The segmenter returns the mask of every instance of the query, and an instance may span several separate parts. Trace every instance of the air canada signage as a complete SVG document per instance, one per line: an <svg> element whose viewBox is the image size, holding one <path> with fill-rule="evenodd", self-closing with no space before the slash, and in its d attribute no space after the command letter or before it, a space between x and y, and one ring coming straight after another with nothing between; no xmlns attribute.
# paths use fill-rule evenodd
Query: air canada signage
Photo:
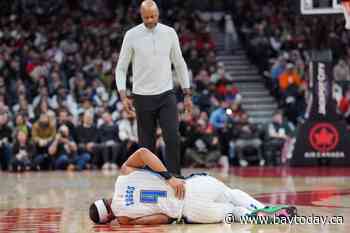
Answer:
<svg viewBox="0 0 350 233"><path fill-rule="evenodd" d="M348 141L350 137L350 132L346 130L346 124L336 112L336 103L332 96L332 67L330 63L319 61L315 61L309 64L310 71L308 83L310 95L309 97L307 111L307 119L305 123L298 126L298 132L295 145L294 146L293 157L291 161L291 165L317 165L324 162L329 165L350 165L350 143Z"/></svg>
<svg viewBox="0 0 350 233"><path fill-rule="evenodd" d="M322 153L331 151L335 149L339 142L339 135L338 131L332 124L328 123L316 123L311 129L309 132L309 142L314 150L315 150Z"/></svg>
<svg viewBox="0 0 350 233"><path fill-rule="evenodd" d="M314 151L312 152L305 152L304 157L307 158L344 158L346 153L342 152L333 152L339 144L339 132L335 126L329 123L317 123L309 130L309 143Z"/></svg>

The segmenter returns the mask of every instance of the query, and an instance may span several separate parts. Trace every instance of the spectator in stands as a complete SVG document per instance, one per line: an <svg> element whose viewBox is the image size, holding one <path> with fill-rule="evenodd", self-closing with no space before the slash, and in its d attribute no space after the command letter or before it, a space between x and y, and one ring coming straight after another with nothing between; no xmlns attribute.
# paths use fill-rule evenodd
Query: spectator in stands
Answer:
<svg viewBox="0 0 350 233"><path fill-rule="evenodd" d="M262 166L265 164L265 160L263 158L261 148L262 142L260 138L259 137L259 132L256 126L253 124L249 122L249 118L247 113L243 113L239 122L238 123L236 127L237 133L237 138L238 138L235 144L235 147L237 152L237 156L239 160L239 164L244 167L248 165L248 160L254 160L251 158L248 159L244 152L246 152L247 148L252 149L256 159L259 161L259 165Z"/></svg>
<svg viewBox="0 0 350 233"><path fill-rule="evenodd" d="M225 99L230 102L239 105L242 99L242 97L240 93L239 94L239 89L231 83L230 83L226 85L226 91Z"/></svg>
<svg viewBox="0 0 350 233"><path fill-rule="evenodd" d="M8 170L12 156L12 149L11 145L12 139L12 130L8 124L9 122L8 117L8 113L3 110L0 109L0 165L2 170Z"/></svg>
<svg viewBox="0 0 350 233"><path fill-rule="evenodd" d="M95 118L95 109L92 103L92 101L90 93L85 92L84 97L83 95L80 99L80 105L77 111L80 114L84 114L82 113L90 112Z"/></svg>
<svg viewBox="0 0 350 233"><path fill-rule="evenodd" d="M301 78L297 73L294 68L295 68L294 64L290 63L288 63L286 67L286 71L279 76L279 85L281 93L285 96L288 91L293 91L290 89L298 89L300 86L302 82Z"/></svg>
<svg viewBox="0 0 350 233"><path fill-rule="evenodd" d="M220 107L219 107L210 114L210 123L216 131L223 129L227 120L227 108L229 107L229 103L228 102L224 100L220 100Z"/></svg>
<svg viewBox="0 0 350 233"><path fill-rule="evenodd" d="M339 103L339 106L338 106L341 113L345 118L348 124L350 125L350 89L346 92L345 96L343 96Z"/></svg>
<svg viewBox="0 0 350 233"><path fill-rule="evenodd" d="M188 60L188 65L192 72L193 76L196 76L198 73L203 64L204 63L203 58L199 57L198 51L195 49L191 49L190 52L189 58L185 60Z"/></svg>
<svg viewBox="0 0 350 233"><path fill-rule="evenodd" d="M7 104L6 98L4 94L0 94L0 111L9 112L10 110Z"/></svg>
<svg viewBox="0 0 350 233"><path fill-rule="evenodd" d="M302 79L304 77L305 73L306 65L303 57L300 51L295 49L290 52L290 59L295 66L295 70L299 75Z"/></svg>
<svg viewBox="0 0 350 233"><path fill-rule="evenodd" d="M43 114L48 115L50 117L50 121L56 126L56 115L54 111L50 109L49 105L48 100L43 98L39 103L35 110L34 109L35 115L35 116L39 116Z"/></svg>
<svg viewBox="0 0 350 233"><path fill-rule="evenodd" d="M194 79L196 90L201 92L202 91L206 89L210 82L210 77L206 69L201 69L198 74L194 77Z"/></svg>
<svg viewBox="0 0 350 233"><path fill-rule="evenodd" d="M229 113L233 111L228 108L229 103L225 100L221 100L220 103L220 107L213 111L210 116L209 121L218 137L220 148L220 152L222 156L220 159L220 163L226 171L228 169L229 165L228 153L229 153L229 135L227 126L228 116Z"/></svg>
<svg viewBox="0 0 350 233"><path fill-rule="evenodd" d="M225 80L223 81L227 81L231 78L225 71L224 63L222 62L218 62L216 67L212 67L215 69L211 70L211 75L210 82L216 84L221 79Z"/></svg>
<svg viewBox="0 0 350 233"><path fill-rule="evenodd" d="M4 79L1 75L1 72L0 74L0 93L2 100L3 98L2 102L7 103L9 100L10 99L9 94L7 90L7 87Z"/></svg>
<svg viewBox="0 0 350 233"><path fill-rule="evenodd" d="M52 160L50 156L49 157L49 153L48 149L50 144L54 139L56 135L56 128L50 116L44 113L43 112L38 120L33 126L32 129L32 140L35 145L37 154L35 156L33 161L34 167L37 170L46 169L44 170L50 169L52 164L51 165Z"/></svg>
<svg viewBox="0 0 350 233"><path fill-rule="evenodd" d="M15 127L16 132L19 131L20 131L26 134L28 138L30 137L31 133L31 125L27 118L27 117L26 113L21 113L23 112L19 113L18 113L15 118Z"/></svg>
<svg viewBox="0 0 350 233"><path fill-rule="evenodd" d="M25 131L18 130L17 132L16 130L15 140L13 148L13 157L11 165L13 171L24 171L29 170L31 169L33 165L32 160L33 159L36 152L35 147L31 142L28 137L28 133L24 132Z"/></svg>
<svg viewBox="0 0 350 233"><path fill-rule="evenodd" d="M270 47L271 47L275 54L278 54L281 50L283 43L281 40L281 32L277 27L272 33L272 34L269 39L270 43Z"/></svg>
<svg viewBox="0 0 350 233"><path fill-rule="evenodd" d="M123 109L122 115L122 119L118 122L119 132L119 137L121 141L121 156L118 161L118 165L121 165L133 152L137 150L139 146L137 142L138 142L137 126L136 115L132 113L128 113L124 110Z"/></svg>
<svg viewBox="0 0 350 233"><path fill-rule="evenodd" d="M333 72L334 80L337 81L350 81L350 71L349 64L346 63L344 59L340 59L336 65L334 67Z"/></svg>
<svg viewBox="0 0 350 233"><path fill-rule="evenodd" d="M286 60L284 56L280 56L276 61L271 68L271 88L273 88L273 90L277 90L278 89L279 81L279 77L285 72L286 66Z"/></svg>
<svg viewBox="0 0 350 233"><path fill-rule="evenodd" d="M230 121L235 124L241 122L241 120L243 116L245 113L242 108L242 106L239 102L233 101L235 102L230 102L230 104L227 112L229 116Z"/></svg>
<svg viewBox="0 0 350 233"><path fill-rule="evenodd" d="M46 100L49 104L50 107L52 107L52 102L50 98L49 97L48 92L48 88L45 86L41 86L39 90L39 94L33 99L32 104L33 109L37 109L36 108L42 100Z"/></svg>
<svg viewBox="0 0 350 233"><path fill-rule="evenodd" d="M20 95L18 98L18 104L14 105L12 109L15 115L20 112L26 112L28 114L29 118L30 119L34 119L35 117L34 111L33 107L29 104L25 95Z"/></svg>
<svg viewBox="0 0 350 233"><path fill-rule="evenodd" d="M267 132L267 139L265 147L265 150L269 152L266 153L268 154L266 159L267 159L268 164L276 164L280 163L281 159L281 152L284 145L289 138L293 136L294 130L294 126L290 123L284 119L282 111L278 110L273 115L272 122L268 125Z"/></svg>
<svg viewBox="0 0 350 233"><path fill-rule="evenodd" d="M268 129L268 136L271 138L280 139L284 140L288 137L292 135L294 128L291 124L285 121L283 117L283 113L280 111L276 111L273 116L272 121L273 122L269 124Z"/></svg>
<svg viewBox="0 0 350 233"><path fill-rule="evenodd" d="M105 169L116 169L117 167L117 157L119 154L120 143L119 136L119 131L118 126L114 123L111 115L109 112L105 112L102 116L103 122L99 129L99 140L101 143L101 148L103 164L102 168Z"/></svg>
<svg viewBox="0 0 350 233"><path fill-rule="evenodd" d="M57 90L57 92L52 98L52 106L54 109L58 109L59 107L63 105L65 108L69 109L73 112L76 112L77 110L77 104L72 95L65 89L63 85L60 85Z"/></svg>
<svg viewBox="0 0 350 233"><path fill-rule="evenodd" d="M85 161L92 161L92 164L93 168L96 168L98 164L100 158L98 158L98 131L95 125L94 124L94 118L92 113L88 111L89 112L85 112L83 116L83 120L82 124L78 126L76 131L77 135L78 151L78 155L76 155L80 158L84 158Z"/></svg>
<svg viewBox="0 0 350 233"><path fill-rule="evenodd" d="M190 137L189 139L189 148L186 155L186 160L194 166L206 167L210 167L215 166L221 156L219 149L219 141L217 136L213 135L208 124L205 120L201 119L196 122Z"/></svg>
<svg viewBox="0 0 350 233"><path fill-rule="evenodd" d="M71 91L73 94L73 98L78 101L78 99L79 101L84 94L84 91L87 86L86 80L84 79L84 75L81 73L76 73L76 76L72 77L70 81L70 87ZM70 113L74 114L73 112Z"/></svg>
<svg viewBox="0 0 350 233"><path fill-rule="evenodd" d="M68 165L72 164L72 162L75 158L75 157L77 150L77 146L72 137L70 136L68 127L64 125L62 125L58 130L58 132L55 137L48 150L49 154L53 159L53 165L54 169L59 170L64 170L68 168ZM79 170L83 169L81 168L81 166Z"/></svg>
<svg viewBox="0 0 350 233"><path fill-rule="evenodd" d="M57 129L61 127L62 125L66 125L69 129L70 136L76 141L77 140L76 129L75 124L74 126L74 121L73 116L70 115L68 110L65 108L60 108L58 111L57 128Z"/></svg>
<svg viewBox="0 0 350 233"><path fill-rule="evenodd" d="M209 113L214 106L217 105L217 99L214 93L215 86L212 85L214 84L210 84L209 88L202 91L202 92L198 94L198 97L195 103L199 107L200 111ZM210 91L211 90L213 91Z"/></svg>

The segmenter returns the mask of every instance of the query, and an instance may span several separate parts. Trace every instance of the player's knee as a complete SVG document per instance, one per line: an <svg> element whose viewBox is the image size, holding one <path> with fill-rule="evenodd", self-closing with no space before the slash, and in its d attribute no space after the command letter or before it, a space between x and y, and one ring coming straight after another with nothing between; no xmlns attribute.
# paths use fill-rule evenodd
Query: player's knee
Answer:
<svg viewBox="0 0 350 233"><path fill-rule="evenodd" d="M243 192L244 194L244 192L238 189L232 189L232 194L235 195L241 195Z"/></svg>

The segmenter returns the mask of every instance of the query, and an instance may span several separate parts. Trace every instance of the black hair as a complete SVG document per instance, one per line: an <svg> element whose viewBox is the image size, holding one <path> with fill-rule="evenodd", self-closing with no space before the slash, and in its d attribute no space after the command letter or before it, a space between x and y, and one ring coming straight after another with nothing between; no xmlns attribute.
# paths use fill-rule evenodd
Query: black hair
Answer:
<svg viewBox="0 0 350 233"><path fill-rule="evenodd" d="M90 218L94 223L99 224L103 224L99 221L101 221L97 207L95 204L95 203L91 204L90 207L89 212ZM103 203L107 209L108 211L108 200L104 198L102 199Z"/></svg>
<svg viewBox="0 0 350 233"><path fill-rule="evenodd" d="M100 220L98 210L95 204L96 203L94 203L90 205L89 212L90 219L95 223L98 224L100 223Z"/></svg>

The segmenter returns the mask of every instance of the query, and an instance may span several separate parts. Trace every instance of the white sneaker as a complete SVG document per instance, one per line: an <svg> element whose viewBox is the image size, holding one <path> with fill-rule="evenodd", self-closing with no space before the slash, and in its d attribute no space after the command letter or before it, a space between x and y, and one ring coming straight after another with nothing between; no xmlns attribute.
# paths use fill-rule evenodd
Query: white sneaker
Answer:
<svg viewBox="0 0 350 233"><path fill-rule="evenodd" d="M239 160L239 163L241 167L247 167L248 166L248 162L247 161L242 159L243 160Z"/></svg>
<svg viewBox="0 0 350 233"><path fill-rule="evenodd" d="M112 170L116 170L117 169L117 165L113 163L110 164L110 169Z"/></svg>

